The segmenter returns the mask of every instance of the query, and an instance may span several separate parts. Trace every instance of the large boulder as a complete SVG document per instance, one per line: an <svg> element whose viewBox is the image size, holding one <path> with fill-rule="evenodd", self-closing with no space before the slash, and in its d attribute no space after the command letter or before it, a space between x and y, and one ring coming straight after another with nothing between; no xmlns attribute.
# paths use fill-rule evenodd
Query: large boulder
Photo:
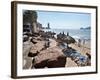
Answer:
<svg viewBox="0 0 100 80"><path fill-rule="evenodd" d="M33 57L37 56L44 47L44 41L40 41L36 40L38 42L35 44L33 44L31 48L29 54L28 52L28 57Z"/></svg>
<svg viewBox="0 0 100 80"><path fill-rule="evenodd" d="M54 48L49 48L45 50L44 50L38 54L35 58L33 64L35 69L36 68L46 68L44 67L52 68L61 67L65 67L66 61L66 57L65 56L59 47L52 47Z"/></svg>
<svg viewBox="0 0 100 80"><path fill-rule="evenodd" d="M63 67L65 67L66 61L66 57L64 56L60 56L60 54L57 58L56 56L55 59L49 59L47 63L47 67L50 68Z"/></svg>

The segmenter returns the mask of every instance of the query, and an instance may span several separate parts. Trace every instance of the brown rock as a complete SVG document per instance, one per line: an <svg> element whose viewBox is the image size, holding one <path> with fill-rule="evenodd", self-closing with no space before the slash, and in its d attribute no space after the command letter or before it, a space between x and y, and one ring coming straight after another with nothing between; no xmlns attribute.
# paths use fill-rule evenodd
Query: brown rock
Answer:
<svg viewBox="0 0 100 80"><path fill-rule="evenodd" d="M49 48L39 53L35 58L35 60L33 64L35 68L42 68L46 67L51 68L61 67L65 67L66 62L66 58L64 54L62 53L61 49L57 47L52 47L54 48Z"/></svg>
<svg viewBox="0 0 100 80"><path fill-rule="evenodd" d="M52 68L61 67L65 67L66 61L66 57L64 56L59 56L59 57L55 59L57 60L48 60L47 65L48 68Z"/></svg>

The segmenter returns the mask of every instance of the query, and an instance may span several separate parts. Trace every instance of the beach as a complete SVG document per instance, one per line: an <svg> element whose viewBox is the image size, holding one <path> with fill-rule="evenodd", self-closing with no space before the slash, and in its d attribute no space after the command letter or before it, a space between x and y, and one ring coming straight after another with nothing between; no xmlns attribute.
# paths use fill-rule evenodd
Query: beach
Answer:
<svg viewBox="0 0 100 80"><path fill-rule="evenodd" d="M76 59L73 60L71 57L67 57L62 51L63 49L58 46L59 43L56 38L48 38L49 42L49 46L47 47L43 46L46 44L46 40L42 37L40 36L36 36L38 37L34 37L34 38L30 40L34 40L33 41L37 43L35 44L31 43L33 42L29 42L31 45L31 49L30 47L29 52L27 51L28 52L23 52L24 60L23 58L23 62L24 66L23 64L23 69L35 69L34 66L37 68L37 64L39 65L44 63L41 62L45 61L43 62L46 63L48 62L49 64L50 62L49 67L53 67L51 66L58 67L62 66L65 67L77 67L81 65L78 65L75 61ZM78 46L78 42L73 43L69 44L69 48L70 47L76 51L80 53L80 55L85 56L86 56L86 53L89 53L91 56L90 47L90 41L88 44L87 42L84 44L80 44L82 45ZM58 57L61 57L62 58L63 56L63 59L59 61L58 58ZM61 61L64 61L65 62L64 65L65 66L63 66ZM30 52L32 55L31 57L27 55L29 55ZM38 66L38 68L43 68L40 66ZM54 64L55 60L57 64ZM51 62L53 64L50 66ZM66 62L65 61L66 59Z"/></svg>
<svg viewBox="0 0 100 80"><path fill-rule="evenodd" d="M86 53L92 54L91 53L91 51L89 50L91 50L89 44L90 43L84 44L86 45L81 45L79 48L76 42L75 44L70 44L69 46L81 53L82 55L86 55ZM88 45L89 47L87 47Z"/></svg>

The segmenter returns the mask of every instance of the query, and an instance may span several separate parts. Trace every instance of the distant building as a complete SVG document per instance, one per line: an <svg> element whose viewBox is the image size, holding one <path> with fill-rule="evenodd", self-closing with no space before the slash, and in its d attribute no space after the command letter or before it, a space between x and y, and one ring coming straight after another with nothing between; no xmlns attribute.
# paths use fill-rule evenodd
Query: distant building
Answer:
<svg viewBox="0 0 100 80"><path fill-rule="evenodd" d="M27 22L28 23L24 23L23 26L23 31L25 31L29 29L32 33L37 33L41 30L43 29L42 24L38 22L33 22L32 24Z"/></svg>
<svg viewBox="0 0 100 80"><path fill-rule="evenodd" d="M50 23L47 23L47 27L42 27L45 29L50 29Z"/></svg>
<svg viewBox="0 0 100 80"><path fill-rule="evenodd" d="M50 23L47 24L47 29L50 29Z"/></svg>
<svg viewBox="0 0 100 80"><path fill-rule="evenodd" d="M30 23L24 23L23 26L23 33L32 33L32 27Z"/></svg>

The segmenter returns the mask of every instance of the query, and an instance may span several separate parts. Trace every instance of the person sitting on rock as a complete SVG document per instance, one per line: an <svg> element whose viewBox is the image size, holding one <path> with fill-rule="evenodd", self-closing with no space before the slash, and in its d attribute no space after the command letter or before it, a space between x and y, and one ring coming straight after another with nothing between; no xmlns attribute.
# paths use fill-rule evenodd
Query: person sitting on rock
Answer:
<svg viewBox="0 0 100 80"><path fill-rule="evenodd" d="M91 64L91 55L88 53L86 53L87 59L87 66L90 66Z"/></svg>

